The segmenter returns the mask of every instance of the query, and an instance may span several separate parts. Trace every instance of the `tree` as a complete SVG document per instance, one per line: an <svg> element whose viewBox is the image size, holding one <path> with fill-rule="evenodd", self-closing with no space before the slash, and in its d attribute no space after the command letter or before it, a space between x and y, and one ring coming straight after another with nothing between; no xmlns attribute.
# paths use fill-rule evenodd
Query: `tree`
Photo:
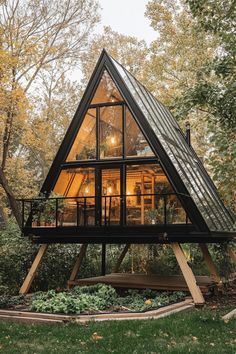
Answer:
<svg viewBox="0 0 236 354"><path fill-rule="evenodd" d="M200 156L206 157L209 144L209 140L206 131L206 123L207 112L199 107L195 109L187 109L186 101L183 102L183 96L198 82L198 70L209 60L213 58L214 52L218 45L218 39L213 35L206 35L204 31L197 29L192 15L183 1L174 2L170 0L151 0L147 5L145 15L150 21L152 27L157 33L157 39L152 42L150 46L149 60L145 67L146 79L147 85L157 98L161 101L166 104L178 119L184 129L185 121L190 121L193 132L192 143Z"/></svg>
<svg viewBox="0 0 236 354"><path fill-rule="evenodd" d="M28 110L25 103L40 82L39 74L46 69L52 63L59 60L70 67L81 58L81 54L86 50L89 38L94 27L99 20L98 11L99 6L96 0L56 0L52 1L46 0L42 1L34 0L7 0L1 7L0 15L1 45L4 55L8 58L4 65L8 67L4 77L5 89L2 96L1 115L1 153L0 182L8 198L9 204L19 224L20 220L19 214L14 195L14 189L8 180L6 170L9 157L15 157L22 146L23 129L28 129L33 120L28 117Z"/></svg>
<svg viewBox="0 0 236 354"><path fill-rule="evenodd" d="M150 48L150 61L147 69L147 73L150 78L151 88L153 92L172 108L176 108L176 98L181 96L184 91L189 89L196 81L196 76L198 68L202 66L208 59L212 58L217 42L213 36L206 36L204 31L196 30L195 23L192 16L188 11L183 1L174 2L170 0L151 0L147 5L145 14L150 21L153 28L157 33L157 39L152 42Z"/></svg>
<svg viewBox="0 0 236 354"><path fill-rule="evenodd" d="M187 0L191 11L196 20L196 28L203 28L206 34L212 33L219 38L219 45L212 60L210 60L200 69L198 74L199 80L184 96L183 102L188 102L188 109L192 109L192 107L199 107L208 111L208 118L211 141L213 145L209 158L210 163L213 173L213 177L219 188L222 196L234 210L236 213L236 153L236 118L235 87L236 74L235 73L235 55L236 51L235 30L235 23L236 5L235 0L217 0L213 1Z"/></svg>
<svg viewBox="0 0 236 354"><path fill-rule="evenodd" d="M206 35L212 33L219 38L219 45L213 59L209 61L200 69L198 74L199 78L198 82L186 96L192 106L206 107L209 111L214 119L226 128L231 128L236 127L235 81L236 77L235 71L236 37L235 19L236 13L236 5L235 0L217 0L213 1L209 0L205 1L197 0L187 0L191 11L197 21L196 28L204 29ZM188 99L192 96L192 100Z"/></svg>
<svg viewBox="0 0 236 354"><path fill-rule="evenodd" d="M112 30L111 27L104 27L102 34L95 35L93 39L90 44L89 54L84 52L82 63L82 68L83 78L82 83L87 85L87 83L95 66L97 59L101 52L101 48L105 48L112 57L123 64L126 69L128 70L139 79L143 81L145 80L145 72L143 69L147 60L148 56L148 50L146 42L143 40L139 40L132 36L128 36L124 35Z"/></svg>
<svg viewBox="0 0 236 354"><path fill-rule="evenodd" d="M23 138L23 143L25 154L27 154L28 163L31 169L37 177L38 190L47 176L47 172L63 138L76 109L80 98L79 91L79 86L77 82L72 82L68 76L64 66L59 61L52 63L46 72L41 73L40 77L41 81L41 89L39 94L35 97L34 114L33 124L30 125Z"/></svg>

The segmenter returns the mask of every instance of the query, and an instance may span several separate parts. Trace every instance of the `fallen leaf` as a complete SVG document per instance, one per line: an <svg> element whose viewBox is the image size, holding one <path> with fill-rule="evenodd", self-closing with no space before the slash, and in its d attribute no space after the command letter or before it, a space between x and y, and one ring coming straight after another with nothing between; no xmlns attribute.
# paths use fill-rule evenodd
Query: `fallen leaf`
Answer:
<svg viewBox="0 0 236 354"><path fill-rule="evenodd" d="M212 304L211 309L217 309L218 307L218 305L213 305Z"/></svg>
<svg viewBox="0 0 236 354"><path fill-rule="evenodd" d="M91 340L97 341L103 339L103 336L100 336L96 333L98 332L94 332L91 337L93 339Z"/></svg>
<svg viewBox="0 0 236 354"><path fill-rule="evenodd" d="M147 301L146 299L144 303L147 305L151 305L152 304L152 300L151 299L147 299Z"/></svg>

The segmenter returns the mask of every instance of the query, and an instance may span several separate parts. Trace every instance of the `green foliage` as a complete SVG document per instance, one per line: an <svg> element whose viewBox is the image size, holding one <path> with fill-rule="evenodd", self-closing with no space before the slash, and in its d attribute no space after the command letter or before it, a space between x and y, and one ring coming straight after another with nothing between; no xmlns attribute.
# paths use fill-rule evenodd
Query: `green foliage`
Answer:
<svg viewBox="0 0 236 354"><path fill-rule="evenodd" d="M229 246L235 249L235 243L230 244L224 243L220 243L222 244L212 244L209 248L210 251L213 256L213 259L218 266L219 272L220 275L227 279L231 273L233 273L235 268L233 264L230 260L228 254L227 247Z"/></svg>
<svg viewBox="0 0 236 354"><path fill-rule="evenodd" d="M165 306L178 301L184 298L186 294L182 292L160 292L154 291L147 289L142 291L136 290L128 290L124 296L119 298L117 302L120 305L131 310L136 311L145 311L158 308L164 306Z"/></svg>
<svg viewBox="0 0 236 354"><path fill-rule="evenodd" d="M27 238L22 237L21 232L15 222L10 219L7 228L0 232L0 290L2 294L17 294L32 263L38 250L38 245L32 245ZM31 291L46 290L59 287L64 286L69 278L72 267L79 250L79 245L51 245L45 255L36 278L32 284ZM88 273L91 269L91 266L88 271Z"/></svg>
<svg viewBox="0 0 236 354"><path fill-rule="evenodd" d="M42 223L46 223L51 225L55 225L56 219L56 212L57 212L59 216L60 214L63 210L64 205L64 201L63 196L58 194L54 192L51 192L48 198L46 194L47 193L40 193L39 197L34 202L32 207L33 213L32 217L33 221L39 223L39 225Z"/></svg>
<svg viewBox="0 0 236 354"><path fill-rule="evenodd" d="M185 294L182 292L160 292L149 290L149 289L141 291L137 290L127 290L122 297L119 298L114 288L110 286L102 284L97 284L91 286L75 287L72 291L57 293L53 290L46 293L42 293L36 294L32 302L31 309L40 312L65 313L75 313L92 312L102 310L109 310L111 307L115 309L124 307L130 310L137 311L143 311L164 306L184 298Z"/></svg>
<svg viewBox="0 0 236 354"><path fill-rule="evenodd" d="M8 308L16 305L25 304L26 300L24 295L13 296L1 295L0 296L0 308Z"/></svg>
<svg viewBox="0 0 236 354"><path fill-rule="evenodd" d="M99 310L104 310L108 308L113 305L117 297L117 295L113 287L102 284L98 284L93 286L77 287L70 292L65 292L57 293L52 290L47 293L42 293L36 296L32 303L31 309L40 312L65 313L74 313L91 312Z"/></svg>
<svg viewBox="0 0 236 354"><path fill-rule="evenodd" d="M199 29L204 29L207 34L213 34L219 37L220 46L216 52L216 56L198 71L199 81L185 96L192 99L192 106L206 107L216 120L220 122L225 127L231 128L236 127L236 117L235 110L236 106L235 97L235 55L236 51L235 18L235 0L217 0L213 1L209 0L204 1L200 0L186 0L194 17L196 18Z"/></svg>
<svg viewBox="0 0 236 354"><path fill-rule="evenodd" d="M26 238L21 237L21 233L17 225L14 221L10 219L6 229L0 232L0 252L1 256L0 259L0 282L1 290L3 294L8 293L14 294L18 293L21 284L26 274L31 262L33 261L33 256L36 250L36 247L31 245Z"/></svg>
<svg viewBox="0 0 236 354"><path fill-rule="evenodd" d="M209 154L209 165L212 170L213 175L213 179L217 185L219 191L224 201L230 208L232 212L236 213L236 193L235 195L236 186L236 128L228 129L222 129L222 127L210 122L209 129L215 132L210 135L210 141L212 148Z"/></svg>
<svg viewBox="0 0 236 354"><path fill-rule="evenodd" d="M72 291L73 294L78 295L84 294L95 295L101 298L105 303L108 307L112 305L115 301L117 297L117 294L114 288L113 287L102 284L98 284L94 285L81 287L75 287Z"/></svg>

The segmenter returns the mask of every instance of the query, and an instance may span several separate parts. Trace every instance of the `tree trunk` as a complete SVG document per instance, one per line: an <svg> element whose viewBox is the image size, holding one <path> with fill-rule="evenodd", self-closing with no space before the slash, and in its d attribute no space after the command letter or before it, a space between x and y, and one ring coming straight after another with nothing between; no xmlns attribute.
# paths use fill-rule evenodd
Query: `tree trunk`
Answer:
<svg viewBox="0 0 236 354"><path fill-rule="evenodd" d="M7 223L4 211L2 206L0 204L0 229L5 229L7 224Z"/></svg>
<svg viewBox="0 0 236 354"><path fill-rule="evenodd" d="M2 186L8 198L9 204L19 226L21 229L22 224L20 210L19 212L19 207L12 191L9 185L5 175L4 172L0 166L0 183Z"/></svg>

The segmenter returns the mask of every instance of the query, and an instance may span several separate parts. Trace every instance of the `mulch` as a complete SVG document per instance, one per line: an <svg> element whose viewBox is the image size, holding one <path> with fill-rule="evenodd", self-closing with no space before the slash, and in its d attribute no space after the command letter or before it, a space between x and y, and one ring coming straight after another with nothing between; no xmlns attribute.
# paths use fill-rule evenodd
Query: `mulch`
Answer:
<svg viewBox="0 0 236 354"><path fill-rule="evenodd" d="M230 283L225 284L221 291L217 294L205 297L206 302L206 306L210 308L211 309L215 309L219 308L223 309L225 308L236 307L236 279L233 279L235 280L228 282Z"/></svg>

